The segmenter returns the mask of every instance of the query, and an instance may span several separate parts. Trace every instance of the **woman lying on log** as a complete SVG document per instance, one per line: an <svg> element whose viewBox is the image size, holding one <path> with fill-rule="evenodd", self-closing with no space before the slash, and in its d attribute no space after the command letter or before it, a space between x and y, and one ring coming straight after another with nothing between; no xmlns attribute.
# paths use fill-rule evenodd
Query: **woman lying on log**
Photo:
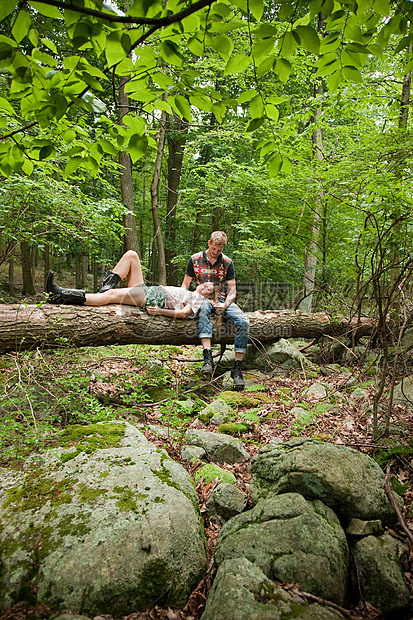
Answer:
<svg viewBox="0 0 413 620"><path fill-rule="evenodd" d="M162 315L177 318L194 318L199 310L203 302L213 294L214 288L212 283L199 284L194 293L183 288L168 286L145 286L139 256L134 250L129 250L122 257L112 271L106 272L98 292L90 294L83 290L62 288L54 282L53 271L49 272L46 284L46 291L49 295L48 302L56 304L98 306L113 303L144 307L150 315ZM118 283L126 277L128 287L114 290Z"/></svg>

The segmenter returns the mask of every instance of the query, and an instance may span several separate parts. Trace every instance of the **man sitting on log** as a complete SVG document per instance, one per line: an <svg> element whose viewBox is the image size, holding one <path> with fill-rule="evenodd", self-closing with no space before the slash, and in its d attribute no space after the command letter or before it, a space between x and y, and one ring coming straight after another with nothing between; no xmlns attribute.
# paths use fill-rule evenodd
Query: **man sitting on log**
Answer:
<svg viewBox="0 0 413 620"><path fill-rule="evenodd" d="M144 286L142 270L138 254L132 250L128 250L122 257L112 271L106 273L97 293L86 294L84 290L62 288L55 283L52 270L47 277L46 290L49 295L48 302L57 304L97 306L115 303L143 307L151 315L160 315L177 318L194 318L205 301L212 295L214 288L212 283L202 283L197 287L195 292L185 291L182 287L162 286ZM126 277L128 287L114 290L118 283Z"/></svg>
<svg viewBox="0 0 413 620"><path fill-rule="evenodd" d="M234 302L236 297L236 285L234 265L232 260L222 253L228 240L224 231L216 231L211 234L207 249L191 256L188 262L183 282L181 287L188 290L194 277L197 285L204 283L213 283L216 293L216 303L207 302L202 305L198 319L198 332L203 348L204 363L201 372L204 376L212 375L214 367L211 350L212 326L210 317L212 312L222 316L236 326L236 332L234 345L235 355L235 361L231 374L236 389L243 390L245 383L241 368L243 359L247 346L249 331L249 319Z"/></svg>

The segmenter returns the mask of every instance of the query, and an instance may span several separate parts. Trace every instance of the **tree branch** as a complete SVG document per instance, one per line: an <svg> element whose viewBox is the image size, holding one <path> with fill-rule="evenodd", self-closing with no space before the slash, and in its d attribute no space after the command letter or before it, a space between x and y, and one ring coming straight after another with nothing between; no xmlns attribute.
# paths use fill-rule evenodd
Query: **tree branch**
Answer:
<svg viewBox="0 0 413 620"><path fill-rule="evenodd" d="M143 25L154 25L159 28L165 26L175 23L196 12L207 6L209 6L216 0L198 0L198 1L175 14L159 18L139 18L131 16L122 16L92 9L84 7L68 2L61 0L36 0L37 3L52 6L60 9L67 10L91 16L113 23L119 23Z"/></svg>

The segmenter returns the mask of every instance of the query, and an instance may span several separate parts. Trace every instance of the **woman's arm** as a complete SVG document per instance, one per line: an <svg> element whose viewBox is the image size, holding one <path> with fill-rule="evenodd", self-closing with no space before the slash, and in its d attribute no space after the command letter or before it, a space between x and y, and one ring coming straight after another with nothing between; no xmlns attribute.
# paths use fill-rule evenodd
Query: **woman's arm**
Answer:
<svg viewBox="0 0 413 620"><path fill-rule="evenodd" d="M177 310L163 308L159 308L157 305L152 307L146 306L147 314L154 315L160 315L169 317L174 318L184 318L190 315L193 311L191 307L187 303L182 310Z"/></svg>

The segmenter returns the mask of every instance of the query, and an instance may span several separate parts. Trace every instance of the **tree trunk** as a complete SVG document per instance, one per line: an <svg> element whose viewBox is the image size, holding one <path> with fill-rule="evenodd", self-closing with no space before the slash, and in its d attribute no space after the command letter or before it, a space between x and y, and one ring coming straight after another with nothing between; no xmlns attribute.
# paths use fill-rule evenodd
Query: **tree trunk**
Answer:
<svg viewBox="0 0 413 620"><path fill-rule="evenodd" d="M134 213L134 191L132 173L132 163L131 158L128 152L119 151L119 162L121 166L120 180L122 200L128 207L131 212L124 215L123 222L125 228L124 239L124 252L131 249L140 254L140 250L138 240L136 224L136 219ZM122 118L129 112L129 99L124 90L125 84L130 78L122 77L120 81L119 94L119 124L123 124Z"/></svg>
<svg viewBox="0 0 413 620"><path fill-rule="evenodd" d="M177 256L176 245L176 210L178 202L178 188L180 182L184 152L188 129L188 123L184 121L175 114L168 133L168 189L165 240L165 254L168 283L173 286L178 286L178 281L177 266L174 260Z"/></svg>
<svg viewBox="0 0 413 620"><path fill-rule="evenodd" d="M40 307L36 305L18 306L0 305L0 352L19 351L42 346L46 348L61 347L63 342L76 347L136 344L172 345L199 344L196 320L186 319L173 319L157 316L150 316L135 307L122 305L112 305L96 307L45 305ZM373 319L362 319L362 323L344 318L332 320L328 314L307 314L291 311L269 311L246 313L250 320L250 337L256 341L272 342L282 338L298 337L313 338L329 335L350 337L352 331L357 331L357 336L370 335L375 329L378 322ZM235 331L232 325L224 321L218 326L214 323L213 343L233 344Z"/></svg>
<svg viewBox="0 0 413 620"><path fill-rule="evenodd" d="M8 285L9 294L13 296L15 293L15 288L14 267L14 256L12 255L9 260L9 287Z"/></svg>
<svg viewBox="0 0 413 620"><path fill-rule="evenodd" d="M162 111L160 126L158 134L158 144L153 177L150 189L154 230L154 234L157 241L159 266L159 285L166 285L166 269L165 252L162 233L161 222L159 214L158 202L162 160L165 140L165 127L167 116L166 112ZM164 93L163 100L166 101L168 95Z"/></svg>
<svg viewBox="0 0 413 620"><path fill-rule="evenodd" d="M28 241L21 241L20 245L21 251L22 274L23 282L23 286L22 295L31 295L35 294L35 289L32 270L32 264L30 248Z"/></svg>
<svg viewBox="0 0 413 620"><path fill-rule="evenodd" d="M299 309L305 312L310 313L312 309L313 301L313 293L315 286L315 281L320 230L321 216L323 201L323 190L322 185L314 198L314 207L309 237L305 253L304 268L304 297L299 305ZM313 149L313 154L317 162L321 162L324 158L322 129L318 126L322 113L321 102L321 97L323 93L323 80L321 76L315 80L314 93L315 98L319 97L319 102L314 114L313 121L315 128L312 135ZM320 13L318 23L318 31L321 33L324 29L324 22L323 17Z"/></svg>

